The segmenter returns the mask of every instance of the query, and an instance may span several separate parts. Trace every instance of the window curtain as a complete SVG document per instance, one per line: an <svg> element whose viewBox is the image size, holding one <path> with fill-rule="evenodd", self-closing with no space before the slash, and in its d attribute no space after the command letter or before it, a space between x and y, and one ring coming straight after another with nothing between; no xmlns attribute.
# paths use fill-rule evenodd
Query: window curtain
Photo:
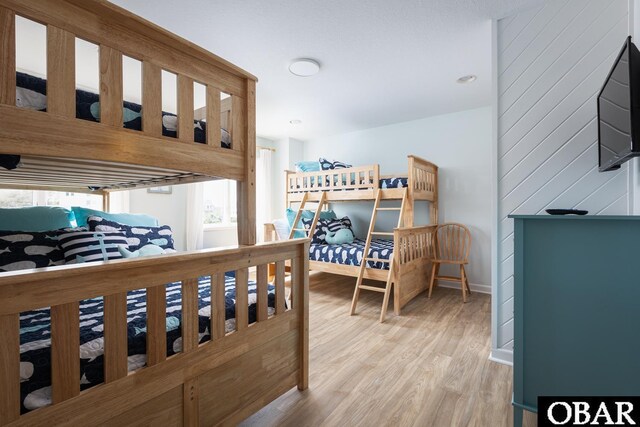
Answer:
<svg viewBox="0 0 640 427"><path fill-rule="evenodd" d="M271 217L272 201L272 170L273 166L272 161L273 157L273 153L271 149L263 148L258 148L256 155L257 160L256 167L256 213L257 241L260 242L264 241L264 224L273 220Z"/></svg>
<svg viewBox="0 0 640 427"><path fill-rule="evenodd" d="M201 249L203 248L204 218L204 183L187 184L186 233L186 240L185 245L187 251L191 251Z"/></svg>

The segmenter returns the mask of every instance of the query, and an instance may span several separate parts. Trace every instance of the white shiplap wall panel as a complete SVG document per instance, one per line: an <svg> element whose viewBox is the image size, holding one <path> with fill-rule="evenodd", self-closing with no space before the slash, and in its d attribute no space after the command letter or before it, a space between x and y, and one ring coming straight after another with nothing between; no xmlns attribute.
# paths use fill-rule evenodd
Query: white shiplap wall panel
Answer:
<svg viewBox="0 0 640 427"><path fill-rule="evenodd" d="M498 83L501 97L500 114L504 114L522 94L523 90L532 86L550 66L554 65L557 60L563 56L572 45L587 32L591 24L611 5L605 1L594 0L581 2L586 5L583 10L578 12L579 8L574 9L575 19L566 18L562 26L562 31L549 45L542 53L532 52L523 52L524 57L511 66L501 75ZM552 29L547 28L544 33L552 31ZM512 86L517 79L518 85ZM520 74L522 67L524 71ZM544 37L543 33L539 37Z"/></svg>
<svg viewBox="0 0 640 427"><path fill-rule="evenodd" d="M590 73L613 52L605 48L614 44L620 44L619 33L627 34L627 17L621 16L622 8L614 6L621 4L626 4L626 1L615 1L592 23L591 27L576 40L534 83L529 86L520 87L519 83L514 83L516 93L522 93L514 104L501 114L499 124L499 136L506 137L503 148L510 149L517 141L522 132L516 132L515 137L507 134L513 134L513 128L528 113L539 117L540 111L534 107L542 100L545 107L555 100L562 99L569 93ZM550 111L546 108L542 108L543 114Z"/></svg>
<svg viewBox="0 0 640 427"><path fill-rule="evenodd" d="M513 343L513 221L506 217L513 213L539 214L549 207L585 208L593 214L630 214L628 164L616 172L602 173L597 172L597 117L596 96L628 32L628 0L555 0L538 7L501 20L497 24L497 112L498 154L497 173L498 185L497 312L494 316L497 350L511 350Z"/></svg>
<svg viewBox="0 0 640 427"><path fill-rule="evenodd" d="M520 51L519 55L526 55L532 58L537 58L547 49L557 48L556 43L560 42L559 37L569 31L576 31L579 26L575 21L582 14L575 12L584 10L590 3L584 0L571 0L562 7L554 17L550 20L541 33L539 37L533 39L531 43ZM518 61L509 65L507 74L503 72L506 67L502 64L503 70L499 70L501 77L501 95L507 95L505 93L517 79L521 78L530 68L524 61ZM513 99L508 102L506 98L504 107L508 107L513 103ZM557 21L563 24L564 25L557 25ZM582 29L586 28L586 22ZM508 93L513 94L514 90Z"/></svg>
<svg viewBox="0 0 640 427"><path fill-rule="evenodd" d="M533 18L508 46L501 53L501 60L499 64L499 71L502 75L505 70L511 66L516 58L525 53L531 43L536 40L535 34L541 33L541 28L544 29L553 19L557 14L564 4L561 2L548 2Z"/></svg>

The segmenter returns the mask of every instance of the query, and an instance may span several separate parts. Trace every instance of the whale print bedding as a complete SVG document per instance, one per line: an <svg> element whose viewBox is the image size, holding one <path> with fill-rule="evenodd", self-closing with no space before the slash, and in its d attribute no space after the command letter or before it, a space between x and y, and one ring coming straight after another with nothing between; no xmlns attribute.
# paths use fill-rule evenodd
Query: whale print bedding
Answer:
<svg viewBox="0 0 640 427"><path fill-rule="evenodd" d="M42 111L46 111L46 80L24 73L16 72L16 103L18 107ZM99 95L88 91L76 89L76 118L97 122L100 117L100 104ZM125 101L123 105L123 116L124 128L135 130L142 130L141 105ZM177 137L177 115L162 111L163 136ZM206 121L194 120L194 142L206 144ZM227 129L221 128L221 148L231 148L231 138Z"/></svg>
<svg viewBox="0 0 640 427"><path fill-rule="evenodd" d="M309 259L312 261L318 261L345 265L360 266L364 252L365 240L359 239L355 239L353 243L340 245L322 244L311 244L309 251ZM372 239L367 257L382 259L390 259L393 249L393 240L381 239ZM367 267L372 268L388 270L390 263L367 261Z"/></svg>
<svg viewBox="0 0 640 427"><path fill-rule="evenodd" d="M50 310L46 308L22 313L20 317L20 345L21 411L23 413L51 404L51 367ZM103 382L103 299L100 297L80 302L80 348L81 390L86 389ZM144 289L129 292L127 297L128 313L127 325L128 343L128 361L129 371L144 367L146 360L146 293ZM167 292L166 326L167 334L167 356L181 352L182 347L181 328L181 283L173 283L166 286ZM201 277L199 281L199 331L200 343L210 340L211 294L210 277ZM235 331L235 279L230 276L225 276L225 328L227 332ZM249 323L256 322L257 304L256 284L249 281ZM268 285L268 315L274 314L275 300L274 286Z"/></svg>

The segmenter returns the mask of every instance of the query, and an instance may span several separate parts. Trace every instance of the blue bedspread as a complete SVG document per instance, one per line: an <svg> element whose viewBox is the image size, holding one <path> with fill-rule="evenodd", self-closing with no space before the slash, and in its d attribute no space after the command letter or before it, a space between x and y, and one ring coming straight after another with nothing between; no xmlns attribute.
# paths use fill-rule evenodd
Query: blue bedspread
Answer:
<svg viewBox="0 0 640 427"><path fill-rule="evenodd" d="M22 413L50 404L51 384L50 310L48 308L22 313L20 319L20 364ZM80 354L81 386L83 390L103 382L103 298L98 298L82 301L80 305ZM146 361L146 290L128 292L128 363L130 371L144 366ZM182 350L181 329L181 287L179 283L167 284L167 355L172 355ZM209 277L199 278L199 329L200 343L209 340L211 290ZM235 330L235 278L227 276L225 286L226 332ZM256 296L256 284L249 282L249 323L255 322L257 313ZM275 303L274 286L268 285L268 299L269 313L272 314Z"/></svg>
<svg viewBox="0 0 640 427"><path fill-rule="evenodd" d="M347 265L360 266L363 256L365 241L360 239L355 239L353 243L341 245L319 244L312 244L309 250L310 260ZM368 257L382 259L390 259L393 249L393 240L377 239L373 239L369 251ZM388 270L390 264L385 262L378 262L368 261L368 267Z"/></svg>

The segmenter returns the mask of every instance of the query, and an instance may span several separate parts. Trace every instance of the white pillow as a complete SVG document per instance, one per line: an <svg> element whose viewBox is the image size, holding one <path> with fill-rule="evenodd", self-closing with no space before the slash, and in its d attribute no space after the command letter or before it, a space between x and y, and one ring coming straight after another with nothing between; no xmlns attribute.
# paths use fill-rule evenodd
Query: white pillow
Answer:
<svg viewBox="0 0 640 427"><path fill-rule="evenodd" d="M278 236L278 240L289 240L290 228L288 221L285 219L278 219L273 222L277 236Z"/></svg>

